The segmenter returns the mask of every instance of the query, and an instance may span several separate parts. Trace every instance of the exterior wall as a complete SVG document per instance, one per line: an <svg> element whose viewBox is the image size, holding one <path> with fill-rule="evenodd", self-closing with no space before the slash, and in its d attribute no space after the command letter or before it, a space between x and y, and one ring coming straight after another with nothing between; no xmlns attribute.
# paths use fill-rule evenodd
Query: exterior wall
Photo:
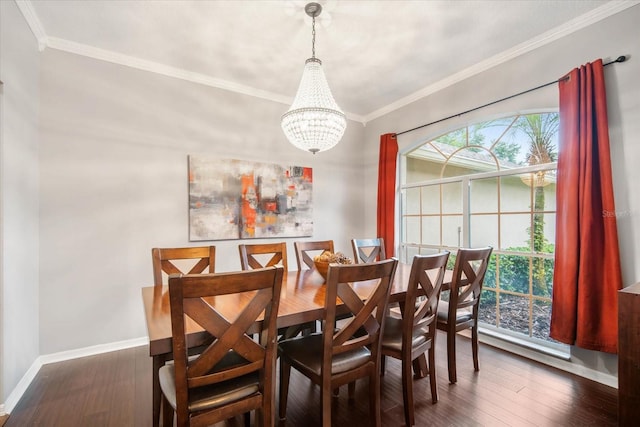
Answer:
<svg viewBox="0 0 640 427"><path fill-rule="evenodd" d="M640 45L637 41L640 37L640 4L558 40L440 91L368 123L365 136L365 165L373 164L377 157L380 134L399 132L452 115L556 79L581 64L600 58L611 60L622 54L629 56L629 62L606 67L606 77L613 175L620 250L624 285L630 285L640 280L640 194L632 188L640 180L640 170L635 163L640 156L640 147L637 143L637 136L640 132L640 82L637 77L640 71ZM398 140L400 151L407 151L428 138L432 138L471 123L511 113L558 108L557 86L552 86L428 127L400 136ZM572 361L576 368L585 367L607 374L617 375L617 356L575 348L571 349ZM376 230L376 197L377 167L365 170L367 186L365 210L367 214L365 228L370 234Z"/></svg>
<svg viewBox="0 0 640 427"><path fill-rule="evenodd" d="M38 167L37 163L38 133L39 54L36 40L14 2L0 1L0 78L4 83L0 88L0 210L1 264L0 287L0 403L5 402L22 378L39 355L38 277Z"/></svg>
<svg viewBox="0 0 640 427"><path fill-rule="evenodd" d="M493 249L526 246L529 237L526 231L531 225L531 217L527 213L502 216L503 225L499 243L497 239L497 221L492 217L488 227L473 227L472 240L474 246L493 245ZM515 211L526 212L530 209L532 198L532 190L517 177L503 177L500 186L500 206L503 214L508 214ZM472 180L471 195L471 213L488 213L497 211L498 190L496 179ZM406 183L420 183L439 179L443 164L414 158L406 158ZM443 213L462 213L462 192L459 183L446 184L442 195L434 193L422 198L442 197ZM429 226L424 224L421 237L417 223L406 232L410 242L428 244L437 244L438 236L429 233ZM445 245L457 246L458 237L457 226L462 226L459 218L450 218L449 229L442 229ZM416 214L420 212L419 200L420 194L416 190L407 192L407 213ZM555 211L555 183L544 186L546 211ZM547 240L553 242L555 238L555 219L548 217L545 221L544 233ZM422 211L426 214L439 214L439 206L423 199ZM449 176L459 176L469 174L469 170L456 167L455 173L450 173ZM435 216L429 219L435 221ZM450 172L454 167L449 167Z"/></svg>

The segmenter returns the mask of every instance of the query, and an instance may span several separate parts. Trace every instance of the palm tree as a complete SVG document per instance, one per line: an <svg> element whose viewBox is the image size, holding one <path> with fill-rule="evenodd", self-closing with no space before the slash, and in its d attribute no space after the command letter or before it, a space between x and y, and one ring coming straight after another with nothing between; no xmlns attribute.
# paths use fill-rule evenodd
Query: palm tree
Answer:
<svg viewBox="0 0 640 427"><path fill-rule="evenodd" d="M530 144L526 159L527 164L532 166L557 161L557 153L555 149L554 140L559 128L559 114L536 114L521 116L514 126L528 137ZM532 174L532 185L534 189L534 206L532 238L534 253L544 252L544 247L548 243L544 235L544 220L545 196L543 187L548 183L545 179L547 172L541 171ZM549 291L546 283L544 263L544 258L533 258L533 281L534 291L539 295L548 295Z"/></svg>

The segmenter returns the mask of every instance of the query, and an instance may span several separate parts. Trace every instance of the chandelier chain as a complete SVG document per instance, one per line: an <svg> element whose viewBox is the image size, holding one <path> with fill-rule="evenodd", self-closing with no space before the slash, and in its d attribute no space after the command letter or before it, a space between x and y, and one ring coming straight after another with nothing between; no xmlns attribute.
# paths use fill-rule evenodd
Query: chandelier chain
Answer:
<svg viewBox="0 0 640 427"><path fill-rule="evenodd" d="M316 34L315 27L315 16L316 15L312 16L312 58L315 58L315 38Z"/></svg>

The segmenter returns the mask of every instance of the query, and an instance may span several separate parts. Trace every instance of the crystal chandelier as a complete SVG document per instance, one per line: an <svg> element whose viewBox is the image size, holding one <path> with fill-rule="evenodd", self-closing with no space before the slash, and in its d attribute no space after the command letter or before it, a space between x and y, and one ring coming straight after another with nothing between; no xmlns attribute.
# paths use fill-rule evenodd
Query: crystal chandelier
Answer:
<svg viewBox="0 0 640 427"><path fill-rule="evenodd" d="M306 60L299 88L293 103L287 112L282 116L281 125L286 136L295 147L314 153L327 150L335 146L343 136L346 126L346 117L334 100L322 69L322 63L315 55L315 18L320 15L322 8L319 3L310 3L305 6L305 11L312 19L312 57Z"/></svg>

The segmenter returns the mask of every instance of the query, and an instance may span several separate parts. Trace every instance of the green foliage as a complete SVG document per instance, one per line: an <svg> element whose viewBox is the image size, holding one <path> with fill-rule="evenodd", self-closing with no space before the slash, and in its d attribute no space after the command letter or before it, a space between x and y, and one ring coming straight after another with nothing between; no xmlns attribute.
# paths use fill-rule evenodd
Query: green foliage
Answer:
<svg viewBox="0 0 640 427"><path fill-rule="evenodd" d="M469 134L466 127L448 133L439 137L435 140L436 142L460 148L469 146L470 151L477 152L481 150L476 146L483 146L485 136L477 131L482 128L480 127L473 128Z"/></svg>
<svg viewBox="0 0 640 427"><path fill-rule="evenodd" d="M538 296L551 297L551 291L546 284L552 283L554 263L552 259L543 258L518 255L501 254L499 257L499 285L501 290L505 290L527 294L529 293L529 288L530 266L535 270L532 272L533 284L533 293ZM490 284L495 283L496 273L496 264L493 260L488 267L485 280L487 287L494 288ZM506 251L529 252L530 247L511 247ZM545 246L544 251L548 253L552 253L554 249L554 245L547 243ZM545 286L538 286L538 281L534 279L538 273Z"/></svg>
<svg viewBox="0 0 640 427"><path fill-rule="evenodd" d="M520 150L520 146L516 143L512 143L504 141L499 141L493 148L494 153L498 159L508 161L512 163L517 163L517 156Z"/></svg>

